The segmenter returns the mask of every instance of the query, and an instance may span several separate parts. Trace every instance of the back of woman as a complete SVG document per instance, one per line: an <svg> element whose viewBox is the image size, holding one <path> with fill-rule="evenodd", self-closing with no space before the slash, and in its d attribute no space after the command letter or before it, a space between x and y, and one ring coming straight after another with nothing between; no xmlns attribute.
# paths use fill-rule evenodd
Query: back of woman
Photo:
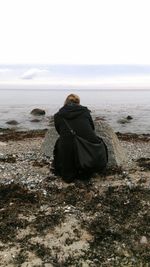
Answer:
<svg viewBox="0 0 150 267"><path fill-rule="evenodd" d="M99 138L96 135L94 129L94 124L90 112L87 107L80 105L80 100L78 96L71 94L67 98L63 107L54 115L54 119L55 127L60 137L58 139L55 145L54 152L54 164L55 174L61 176L68 182L73 180L76 178L88 178L92 175L93 171L88 169L88 174L84 169L83 173L80 169L80 174L76 165L75 156L73 137L67 125L79 136L85 139L90 142L95 143L95 144L99 142ZM104 162L104 169L106 166L107 162Z"/></svg>

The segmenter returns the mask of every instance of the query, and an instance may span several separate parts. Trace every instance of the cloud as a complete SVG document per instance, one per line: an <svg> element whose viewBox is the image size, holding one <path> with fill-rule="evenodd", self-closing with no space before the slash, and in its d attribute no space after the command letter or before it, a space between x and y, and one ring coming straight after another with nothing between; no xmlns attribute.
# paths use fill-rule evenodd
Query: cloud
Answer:
<svg viewBox="0 0 150 267"><path fill-rule="evenodd" d="M48 77L47 78L49 77L49 73L48 70L44 69L43 69L34 68L30 69L23 73L23 76L22 74L21 79L25 79L29 80L28 79L30 80L36 78L44 78Z"/></svg>

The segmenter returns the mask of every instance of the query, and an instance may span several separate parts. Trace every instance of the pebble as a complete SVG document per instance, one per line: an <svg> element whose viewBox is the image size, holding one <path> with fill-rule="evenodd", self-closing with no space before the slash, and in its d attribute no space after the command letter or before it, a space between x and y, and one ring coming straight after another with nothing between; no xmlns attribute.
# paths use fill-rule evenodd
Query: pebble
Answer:
<svg viewBox="0 0 150 267"><path fill-rule="evenodd" d="M0 142L0 146L6 146L7 144L8 143L2 142Z"/></svg>
<svg viewBox="0 0 150 267"><path fill-rule="evenodd" d="M144 245L148 244L148 241L146 236L142 236L140 240L140 244Z"/></svg>
<svg viewBox="0 0 150 267"><path fill-rule="evenodd" d="M0 177L2 183L10 182L13 180L16 182L20 182L26 185L31 189L40 188L40 184L47 176L51 175L49 166L50 160L45 156L41 153L40 149L44 138L34 138L30 139L26 139L19 141L8 141L7 145L2 145L1 147L0 160L1 158L0 167ZM121 141L121 144L125 147L128 154L128 166L134 165L137 158L144 157L148 158L150 153L149 143L139 142L134 143L126 141ZM129 169L125 169L121 174L124 181L127 186L131 189L134 187L132 180L129 175ZM47 192L43 192L43 194L47 195ZM36 163L37 162L36 166L32 163ZM13 162L7 162L7 160L11 161Z"/></svg>

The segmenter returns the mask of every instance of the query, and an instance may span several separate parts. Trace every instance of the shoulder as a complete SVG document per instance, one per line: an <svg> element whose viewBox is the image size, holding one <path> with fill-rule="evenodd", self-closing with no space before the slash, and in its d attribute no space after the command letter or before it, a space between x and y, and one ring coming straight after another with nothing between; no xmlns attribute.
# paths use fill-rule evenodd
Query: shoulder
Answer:
<svg viewBox="0 0 150 267"><path fill-rule="evenodd" d="M91 109L90 111L89 108L86 106L84 106L80 105L81 109L85 112L87 113L91 113Z"/></svg>
<svg viewBox="0 0 150 267"><path fill-rule="evenodd" d="M54 122L59 121L60 120L60 116L59 112L58 112L54 114Z"/></svg>
<svg viewBox="0 0 150 267"><path fill-rule="evenodd" d="M58 112L54 114L54 118L58 117L59 116L59 112Z"/></svg>
<svg viewBox="0 0 150 267"><path fill-rule="evenodd" d="M89 108L85 106L83 106L84 111L83 114L87 116L91 116L91 110L87 109Z"/></svg>

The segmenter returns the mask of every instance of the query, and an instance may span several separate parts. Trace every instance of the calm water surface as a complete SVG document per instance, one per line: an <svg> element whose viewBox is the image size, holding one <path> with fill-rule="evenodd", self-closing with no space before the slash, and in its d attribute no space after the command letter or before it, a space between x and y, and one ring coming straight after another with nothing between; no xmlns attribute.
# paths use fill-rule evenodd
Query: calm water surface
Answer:
<svg viewBox="0 0 150 267"><path fill-rule="evenodd" d="M13 89L9 90L0 90L0 128L8 128L8 124L6 122L13 119L17 120L19 123L17 128L22 130L48 128L48 117L52 115L62 106L65 99L67 95L73 92L79 95L81 99L81 104L89 107L92 112L92 116L98 116L102 117L113 127L115 131L125 132L146 133L150 133L150 91L146 90L100 90L76 90L72 91L62 90L16 90ZM29 112L34 108L41 108L46 110L46 114L45 118L41 118L41 122L35 123L30 121L34 118ZM129 115L134 119L129 123L122 125L117 121Z"/></svg>

